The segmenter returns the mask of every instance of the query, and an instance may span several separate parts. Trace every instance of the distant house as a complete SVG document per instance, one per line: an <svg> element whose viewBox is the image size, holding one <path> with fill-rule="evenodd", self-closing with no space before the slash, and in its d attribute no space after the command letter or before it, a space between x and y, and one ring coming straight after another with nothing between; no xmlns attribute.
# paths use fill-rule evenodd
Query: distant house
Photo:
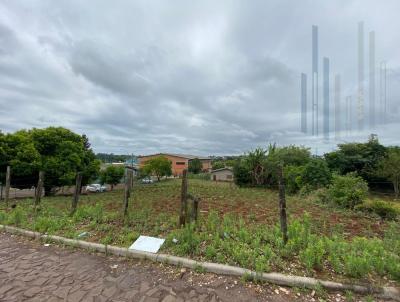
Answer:
<svg viewBox="0 0 400 302"><path fill-rule="evenodd" d="M162 156L166 157L172 164L172 173L174 176L178 176L182 175L184 169L188 169L190 160L197 158L201 161L202 165L202 172L211 172L211 159L207 157L198 156L182 154L162 153L157 154L147 155L138 157L139 161L139 167L143 167L145 163L149 160L157 157Z"/></svg>
<svg viewBox="0 0 400 302"><path fill-rule="evenodd" d="M137 171L139 170L139 166L138 159L135 157L131 157L131 158L125 161L126 162L121 162L103 163L101 165L100 170L104 170L109 166L123 167L124 168L133 170L135 176L136 174L137 176Z"/></svg>
<svg viewBox="0 0 400 302"><path fill-rule="evenodd" d="M224 167L226 168L222 168L214 170L211 171L211 180L216 181L233 181L233 169L228 167Z"/></svg>

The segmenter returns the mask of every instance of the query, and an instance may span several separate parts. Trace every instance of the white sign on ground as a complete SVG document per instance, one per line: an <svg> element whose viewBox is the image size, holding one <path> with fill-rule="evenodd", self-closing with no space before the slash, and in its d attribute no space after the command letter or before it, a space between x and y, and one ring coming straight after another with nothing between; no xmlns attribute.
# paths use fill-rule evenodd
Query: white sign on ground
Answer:
<svg viewBox="0 0 400 302"><path fill-rule="evenodd" d="M128 249L149 252L153 253L157 253L160 248L164 242L165 240L166 239L151 237L147 236L143 236L141 235Z"/></svg>

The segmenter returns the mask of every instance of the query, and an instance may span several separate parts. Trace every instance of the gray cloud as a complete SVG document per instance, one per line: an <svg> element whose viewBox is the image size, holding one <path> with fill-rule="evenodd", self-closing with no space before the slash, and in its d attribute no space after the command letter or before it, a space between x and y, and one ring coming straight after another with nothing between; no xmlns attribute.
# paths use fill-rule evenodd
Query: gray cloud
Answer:
<svg viewBox="0 0 400 302"><path fill-rule="evenodd" d="M396 29L400 24L395 13L400 7L396 1L340 1L333 2L251 1L253 2L207 1L192 2L180 1L128 1L111 4L107 1L51 1L31 2L17 1L0 3L0 130L12 131L22 128L62 125L89 136L96 151L142 153L165 151L203 154L201 155L240 153L271 141L281 144L305 144L320 152L331 149L337 141L325 142L320 138L313 138L299 134L299 72L310 72L311 24L319 24L321 55L331 57L332 73L342 73L343 94L354 94L356 85L356 26L358 20L365 20L366 30L376 29L377 35L377 60L387 59L390 70L388 77L391 127L387 126L374 129L386 143L400 143L395 133L400 113L399 95L400 61L397 52L400 34ZM350 140L364 138L369 134L365 131L346 138Z"/></svg>

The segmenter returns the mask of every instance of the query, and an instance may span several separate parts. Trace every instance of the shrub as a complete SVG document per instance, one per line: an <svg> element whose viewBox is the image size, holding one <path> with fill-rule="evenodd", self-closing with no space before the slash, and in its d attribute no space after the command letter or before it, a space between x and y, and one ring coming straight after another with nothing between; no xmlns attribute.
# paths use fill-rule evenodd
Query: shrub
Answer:
<svg viewBox="0 0 400 302"><path fill-rule="evenodd" d="M42 233L54 233L54 232L59 230L60 229L64 226L64 221L59 218L54 219L56 218L47 217L39 216L41 217L37 217L33 225L34 230L39 232Z"/></svg>
<svg viewBox="0 0 400 302"><path fill-rule="evenodd" d="M293 194L298 192L301 188L300 182L301 178L302 173L303 174L304 170L304 166L287 166L284 171L286 186L286 190L289 194Z"/></svg>
<svg viewBox="0 0 400 302"><path fill-rule="evenodd" d="M317 189L320 188L325 187L330 184L332 177L331 171L329 169L326 163L323 159L315 158L305 165L302 171L301 176L298 180L300 188L306 185L313 189Z"/></svg>
<svg viewBox="0 0 400 302"><path fill-rule="evenodd" d="M11 224L18 226L21 226L22 222L27 221L26 213L22 211L24 210L18 207L14 209L9 217L8 223Z"/></svg>
<svg viewBox="0 0 400 302"><path fill-rule="evenodd" d="M373 213L379 216L383 219L393 220L396 219L399 214L399 211L393 206L389 203L384 201L379 200L375 200L373 201L368 201L356 206L356 209L366 212L371 213Z"/></svg>
<svg viewBox="0 0 400 302"><path fill-rule="evenodd" d="M234 178L235 183L239 186L243 186L250 185L251 183L251 175L249 167L246 165L245 161L241 160L237 161L233 168Z"/></svg>
<svg viewBox="0 0 400 302"><path fill-rule="evenodd" d="M309 271L314 268L319 269L321 269L323 265L323 261L325 253L325 248L324 243L322 239L313 242L307 246L308 247L300 251L299 256L301 261Z"/></svg>
<svg viewBox="0 0 400 302"><path fill-rule="evenodd" d="M368 186L366 182L360 177L359 177L354 174L350 173L344 176L334 175L332 183L329 187L327 193L327 199L343 207L354 209L355 206L362 203L366 199L368 191Z"/></svg>

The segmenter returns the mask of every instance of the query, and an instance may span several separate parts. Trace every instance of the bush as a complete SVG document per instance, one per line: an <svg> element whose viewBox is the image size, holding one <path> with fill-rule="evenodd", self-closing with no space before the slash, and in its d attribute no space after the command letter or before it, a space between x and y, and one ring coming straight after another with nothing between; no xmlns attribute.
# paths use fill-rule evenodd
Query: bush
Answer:
<svg viewBox="0 0 400 302"><path fill-rule="evenodd" d="M344 176L335 175L332 182L327 191L327 200L335 203L343 207L354 209L355 206L362 203L366 199L368 191L368 186L366 182L360 177L354 174L350 173Z"/></svg>
<svg viewBox="0 0 400 302"><path fill-rule="evenodd" d="M303 174L304 170L304 166L287 166L284 171L286 186L286 191L290 194L294 194L298 192L301 188L300 182L301 178L302 173Z"/></svg>
<svg viewBox="0 0 400 302"><path fill-rule="evenodd" d="M251 174L249 168L243 160L240 160L235 164L233 169L235 185L236 184L239 186L245 186L251 184Z"/></svg>
<svg viewBox="0 0 400 302"><path fill-rule="evenodd" d="M332 174L328 167L326 163L323 159L315 158L305 165L302 171L301 176L298 180L299 187L307 186L312 189L316 189L320 188L325 187L330 184L332 178Z"/></svg>
<svg viewBox="0 0 400 302"><path fill-rule="evenodd" d="M387 219L392 220L396 219L399 214L399 210L398 210L393 206L389 203L384 201L379 200L375 200L373 201L368 201L364 203L357 206L356 205L356 209L366 212L371 213L377 214L379 216L383 219Z"/></svg>

